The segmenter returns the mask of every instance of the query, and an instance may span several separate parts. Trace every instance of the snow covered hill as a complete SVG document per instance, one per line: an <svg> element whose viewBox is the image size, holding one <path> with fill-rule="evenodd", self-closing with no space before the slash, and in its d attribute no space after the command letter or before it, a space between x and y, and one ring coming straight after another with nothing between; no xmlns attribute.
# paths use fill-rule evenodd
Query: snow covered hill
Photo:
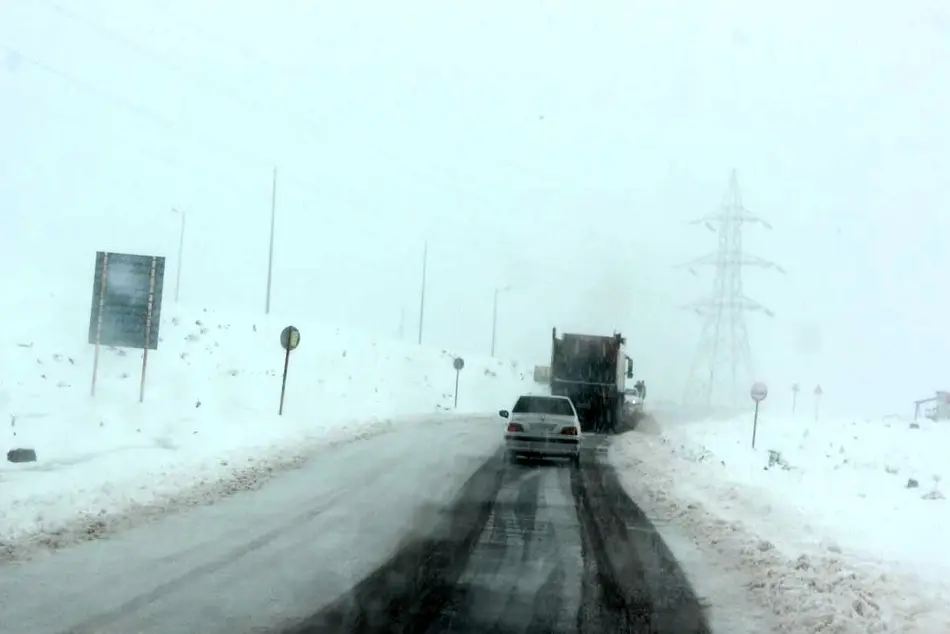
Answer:
<svg viewBox="0 0 950 634"><path fill-rule="evenodd" d="M466 356L459 383L458 408L454 409L455 353L391 340L375 341L363 334L293 316L250 316L199 307L177 307L170 301L163 306L159 350L149 352L144 402L138 401L142 351L102 347L95 398L90 396L94 347L87 343L88 298L24 292L17 312L10 311L0 330L0 449L33 448L38 460L19 464L0 462L0 558L19 555L25 546L54 546L109 530L140 517L163 514L169 507L200 503L231 491L256 486L270 475L331 444L456 414L495 411L531 385L530 368L506 361ZM279 344L280 329L291 323L301 329L301 346L291 354L283 416L277 416L284 354Z"/></svg>
<svg viewBox="0 0 950 634"><path fill-rule="evenodd" d="M761 628L757 631L858 634L869 632L932 633L950 631L950 613L945 598L950 595L950 550L946 546L950 515L942 485L950 470L945 451L950 444L950 425L925 421L918 423L897 419L818 419L805 415L795 418L771 416L766 409L759 418L755 450L751 445L753 416L685 422L671 414L657 427L622 437L611 449L611 459L621 473L626 487L657 521L658 529L691 572L699 592L713 604L722 631L745 631L758 617L760 624L777 617L776 629Z"/></svg>

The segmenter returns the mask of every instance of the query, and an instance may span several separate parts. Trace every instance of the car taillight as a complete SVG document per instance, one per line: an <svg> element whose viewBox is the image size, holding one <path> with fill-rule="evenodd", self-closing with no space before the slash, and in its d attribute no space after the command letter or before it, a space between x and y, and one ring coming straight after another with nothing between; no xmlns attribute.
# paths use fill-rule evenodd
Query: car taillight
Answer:
<svg viewBox="0 0 950 634"><path fill-rule="evenodd" d="M572 426L570 427L566 427L561 430L562 435L571 435L576 436L578 433L576 428Z"/></svg>
<svg viewBox="0 0 950 634"><path fill-rule="evenodd" d="M507 426L507 432L520 432L524 431L523 426L517 423L510 422Z"/></svg>

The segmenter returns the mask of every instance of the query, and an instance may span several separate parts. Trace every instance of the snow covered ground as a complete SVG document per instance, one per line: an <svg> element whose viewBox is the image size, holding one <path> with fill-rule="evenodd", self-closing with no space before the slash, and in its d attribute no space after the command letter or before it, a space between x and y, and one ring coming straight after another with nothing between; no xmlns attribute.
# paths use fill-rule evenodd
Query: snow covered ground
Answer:
<svg viewBox="0 0 950 634"><path fill-rule="evenodd" d="M685 422L672 415L616 440L609 454L629 491L651 516L710 604L713 626L725 631L745 631L756 622L763 632L861 634L871 632L900 632L930 634L950 631L950 550L945 543L950 531L950 509L941 491L942 478L950 473L945 449L950 445L950 425L923 421L916 426L903 419L845 419L812 421L807 415L794 419L768 415L767 410L760 416L755 449L751 448L752 414L732 419Z"/></svg>
<svg viewBox="0 0 950 634"><path fill-rule="evenodd" d="M364 334L292 317L243 315L196 307L177 307L168 300L163 307L159 349L149 353L144 403L138 403L141 351L102 348L95 397L90 397L93 349L87 342L88 298L32 295L19 304L31 309L7 315L0 329L0 451L24 447L36 449L37 462L0 464L0 559L17 557L36 547L53 547L106 532L178 506L200 504L235 490L254 488L275 473L295 466L320 448L407 426L466 413L495 411L532 383L529 369L510 362L466 356L459 384L458 409L454 409L454 353L390 340L375 341ZM277 416L284 353L278 342L281 329L291 322L301 330L301 345L291 355L283 417Z"/></svg>

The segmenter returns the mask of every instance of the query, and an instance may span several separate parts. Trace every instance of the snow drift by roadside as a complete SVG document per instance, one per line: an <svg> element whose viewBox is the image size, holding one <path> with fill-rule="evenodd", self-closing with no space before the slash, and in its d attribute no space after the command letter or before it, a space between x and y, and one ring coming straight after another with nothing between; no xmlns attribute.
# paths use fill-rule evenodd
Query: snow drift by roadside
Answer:
<svg viewBox="0 0 950 634"><path fill-rule="evenodd" d="M760 416L755 449L751 448L752 415L723 420L711 420L683 425L665 423L663 431L681 457L705 465L708 474L800 511L816 529L861 550L932 573L936 579L950 579L950 553L941 548L937 554L933 548L950 530L950 508L944 499L941 484L950 473L950 466L945 457L945 449L950 443L950 425L925 421L915 423L895 418L878 419L856 418L820 420L781 418L764 413Z"/></svg>
<svg viewBox="0 0 950 634"><path fill-rule="evenodd" d="M284 416L277 417L283 356L277 335L292 320L222 313L206 309L163 309L160 348L149 353L144 403L137 402L142 353L131 350L102 348L95 398L89 396L93 348L85 342L83 328L48 325L62 314L56 311L2 329L0 344L0 413L9 424L0 444L1 451L24 446L37 449L37 463L0 463L0 547L9 555L26 543L57 545L84 530L94 534L118 523L126 512L161 513L175 500L205 501L220 491L252 486L268 473L294 465L320 447L441 415L493 411L530 385L530 371L510 362L468 356L460 378L458 410L453 409L455 373L452 367L453 353L390 341L375 341L360 333L299 319L292 322L303 332L300 346L291 356Z"/></svg>
<svg viewBox="0 0 950 634"><path fill-rule="evenodd" d="M926 470L937 464L925 458L928 442L905 441L904 432L931 433L930 443L945 430L909 429L906 422L829 422L810 428L802 422L763 420L755 452L751 448L751 417L682 424L666 423L657 434L632 433L616 439L609 455L634 499L657 518L660 532L669 535L670 546L690 569L698 590L711 602L713 623L734 630L743 619L761 623L757 631L803 633L927 632L950 631L950 611L945 605L947 571L937 555L945 551L940 533L946 519L942 501L922 499L922 489L906 489L884 465L901 464L900 468ZM743 587L742 597L731 589ZM884 478L875 478L879 466ZM741 613L734 608L747 602ZM931 563L923 567L927 552Z"/></svg>

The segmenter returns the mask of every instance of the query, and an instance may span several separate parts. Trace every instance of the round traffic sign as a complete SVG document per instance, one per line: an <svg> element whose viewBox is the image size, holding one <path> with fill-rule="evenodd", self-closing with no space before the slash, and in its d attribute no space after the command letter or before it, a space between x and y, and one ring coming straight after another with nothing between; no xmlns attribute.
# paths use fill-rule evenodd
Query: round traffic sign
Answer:
<svg viewBox="0 0 950 634"><path fill-rule="evenodd" d="M282 331L280 335L280 343L283 348L288 351L294 350L300 344L300 332L295 326L287 326Z"/></svg>
<svg viewBox="0 0 950 634"><path fill-rule="evenodd" d="M461 371L464 367L464 360L460 357L458 357L454 359L453 366L456 371Z"/></svg>
<svg viewBox="0 0 950 634"><path fill-rule="evenodd" d="M768 389L765 383L761 382L754 382L751 388L750 394L753 401L758 402L762 401L766 398L768 393Z"/></svg>

